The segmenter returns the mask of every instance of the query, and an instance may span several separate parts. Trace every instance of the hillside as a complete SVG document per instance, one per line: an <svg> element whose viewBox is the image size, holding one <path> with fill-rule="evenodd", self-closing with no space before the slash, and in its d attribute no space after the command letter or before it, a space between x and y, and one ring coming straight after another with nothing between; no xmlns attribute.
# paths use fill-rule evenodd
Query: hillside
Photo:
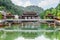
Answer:
<svg viewBox="0 0 60 40"><path fill-rule="evenodd" d="M37 6L32 6L24 7L15 5L9 0L0 0L0 10L4 10L8 12L12 12L10 13L15 14L21 15L24 11L33 11L38 13L39 15L43 10L43 9Z"/></svg>
<svg viewBox="0 0 60 40"><path fill-rule="evenodd" d="M56 8L51 8L46 10L42 13L40 15L41 18L45 18L43 17L49 14L51 14L59 19L60 19L60 4L58 4Z"/></svg>
<svg viewBox="0 0 60 40"><path fill-rule="evenodd" d="M0 9L3 10L10 12L13 14L18 14L18 15L22 13L24 11L22 9L12 3L11 0L0 0ZM3 7L5 8L2 8Z"/></svg>
<svg viewBox="0 0 60 40"><path fill-rule="evenodd" d="M33 11L39 14L43 12L44 11L41 7L35 6L27 6L25 9L25 11Z"/></svg>

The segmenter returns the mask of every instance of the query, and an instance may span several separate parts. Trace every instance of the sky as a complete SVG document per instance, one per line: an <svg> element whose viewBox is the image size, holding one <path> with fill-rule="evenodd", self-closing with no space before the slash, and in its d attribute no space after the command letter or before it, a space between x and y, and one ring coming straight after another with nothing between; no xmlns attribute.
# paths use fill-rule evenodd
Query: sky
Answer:
<svg viewBox="0 0 60 40"><path fill-rule="evenodd" d="M26 7L26 6L30 6L33 5L38 6L44 9L47 9L53 7L55 8L58 4L59 2L59 0L11 0L13 4L14 3L16 5Z"/></svg>

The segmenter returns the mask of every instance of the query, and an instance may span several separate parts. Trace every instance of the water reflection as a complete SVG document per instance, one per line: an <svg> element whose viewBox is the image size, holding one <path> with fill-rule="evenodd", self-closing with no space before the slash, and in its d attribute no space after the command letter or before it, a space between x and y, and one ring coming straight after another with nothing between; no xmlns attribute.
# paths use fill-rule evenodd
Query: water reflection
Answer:
<svg viewBox="0 0 60 40"><path fill-rule="evenodd" d="M45 35L46 38L49 38L50 40L60 40L60 38L59 37L60 36L60 32L59 31L56 31L56 32L46 32L44 35ZM59 35L59 36L58 36Z"/></svg>
<svg viewBox="0 0 60 40"><path fill-rule="evenodd" d="M3 35L7 35L2 37L4 38L1 38L1 36L2 36L4 32L0 31L0 40L60 40L60 31L50 32L29 32L31 33L27 32L7 32Z"/></svg>
<svg viewBox="0 0 60 40"><path fill-rule="evenodd" d="M39 37L35 38L35 40L40 40L38 39L43 40L50 40L43 35L40 35L42 36L37 36Z"/></svg>
<svg viewBox="0 0 60 40"><path fill-rule="evenodd" d="M36 37L38 38L32 39L26 39L23 37L19 37L14 40L49 40L51 39L47 38L43 35L40 36ZM53 40L59 40L55 38L54 38Z"/></svg>
<svg viewBox="0 0 60 40"><path fill-rule="evenodd" d="M19 37L15 39L13 40L24 40L24 38L23 37Z"/></svg>

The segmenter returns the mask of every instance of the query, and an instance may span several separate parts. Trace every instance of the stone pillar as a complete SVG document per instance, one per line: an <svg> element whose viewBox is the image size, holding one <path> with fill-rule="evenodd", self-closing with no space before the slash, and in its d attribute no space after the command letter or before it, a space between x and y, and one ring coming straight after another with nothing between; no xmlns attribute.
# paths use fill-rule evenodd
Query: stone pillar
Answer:
<svg viewBox="0 0 60 40"><path fill-rule="evenodd" d="M35 25L34 23L36 29L37 26L35 21Z"/></svg>
<svg viewBox="0 0 60 40"><path fill-rule="evenodd" d="M33 29L34 27L34 21L32 27Z"/></svg>
<svg viewBox="0 0 60 40"><path fill-rule="evenodd" d="M56 28L56 20L54 23L54 27Z"/></svg>
<svg viewBox="0 0 60 40"><path fill-rule="evenodd" d="M29 28L31 28L31 22L29 25Z"/></svg>
<svg viewBox="0 0 60 40"><path fill-rule="evenodd" d="M27 22L25 25L25 28L27 28Z"/></svg>
<svg viewBox="0 0 60 40"><path fill-rule="evenodd" d="M54 22L54 28L56 28L56 24Z"/></svg>
<svg viewBox="0 0 60 40"><path fill-rule="evenodd" d="M23 22L22 24L22 29L23 27Z"/></svg>
<svg viewBox="0 0 60 40"><path fill-rule="evenodd" d="M49 29L50 27L50 23L48 23Z"/></svg>
<svg viewBox="0 0 60 40"><path fill-rule="evenodd" d="M11 27L11 23L9 23L9 27Z"/></svg>
<svg viewBox="0 0 60 40"><path fill-rule="evenodd" d="M35 24L36 26L34 27L39 29L38 25L39 27L39 23L37 21Z"/></svg>
<svg viewBox="0 0 60 40"><path fill-rule="evenodd" d="M38 29L40 29L40 23L39 21L37 27L38 25Z"/></svg>

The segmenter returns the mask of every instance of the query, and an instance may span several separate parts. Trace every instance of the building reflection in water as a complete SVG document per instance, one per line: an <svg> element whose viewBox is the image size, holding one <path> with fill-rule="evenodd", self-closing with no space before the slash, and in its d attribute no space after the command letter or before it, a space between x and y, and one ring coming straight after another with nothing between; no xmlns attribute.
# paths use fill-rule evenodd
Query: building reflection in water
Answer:
<svg viewBox="0 0 60 40"><path fill-rule="evenodd" d="M30 32L32 33L28 32L30 33L27 32L23 33L25 32L5 32L5 34L4 33L3 31L0 31L0 39L3 40L60 40L60 31L50 32ZM1 38L3 34L4 36L6 34L7 35L2 37L4 38Z"/></svg>

